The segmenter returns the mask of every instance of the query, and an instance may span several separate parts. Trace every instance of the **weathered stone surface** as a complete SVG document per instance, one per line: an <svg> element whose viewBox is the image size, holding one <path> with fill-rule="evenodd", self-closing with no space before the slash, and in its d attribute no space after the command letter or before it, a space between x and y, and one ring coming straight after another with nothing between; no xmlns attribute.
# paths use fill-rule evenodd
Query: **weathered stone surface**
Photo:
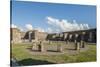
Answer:
<svg viewBox="0 0 100 67"><path fill-rule="evenodd" d="M81 41L81 48L85 48L85 42L83 41Z"/></svg>
<svg viewBox="0 0 100 67"><path fill-rule="evenodd" d="M45 46L43 43L43 41L40 41L39 47L39 51L44 52L46 51Z"/></svg>
<svg viewBox="0 0 100 67"><path fill-rule="evenodd" d="M37 45L35 41L32 46L32 50L37 50Z"/></svg>
<svg viewBox="0 0 100 67"><path fill-rule="evenodd" d="M80 42L76 42L75 45L75 50L80 50Z"/></svg>
<svg viewBox="0 0 100 67"><path fill-rule="evenodd" d="M41 45L39 43L38 47L38 51L41 51Z"/></svg>
<svg viewBox="0 0 100 67"><path fill-rule="evenodd" d="M41 51L44 52L46 51L45 46L46 45L42 45L41 47Z"/></svg>
<svg viewBox="0 0 100 67"><path fill-rule="evenodd" d="M59 52L63 52L63 49L61 44L57 44L57 51Z"/></svg>
<svg viewBox="0 0 100 67"><path fill-rule="evenodd" d="M12 29L11 30L11 39L12 43L20 43L21 41L21 34L19 29L15 28L14 28Z"/></svg>
<svg viewBox="0 0 100 67"><path fill-rule="evenodd" d="M45 40L58 41L58 37L59 39L59 41L64 41L62 40L67 41L68 40L69 41L73 41L74 43L74 38L72 37L76 34L80 35L81 34L86 34L84 35L85 37L85 41L89 42L93 42L96 43L96 29L82 30L76 31L66 32L58 33L54 34L56 33L52 34L49 34L45 32L40 32L37 30L30 30L26 32L19 31L21 30L16 28L11 28L11 42L14 43L18 43L23 42L27 40L30 42L33 42L33 40ZM30 34L29 36L29 32L33 32ZM79 37L78 39L80 40Z"/></svg>
<svg viewBox="0 0 100 67"><path fill-rule="evenodd" d="M31 30L28 34L29 38L28 36L29 39L29 42L32 42L32 34Z"/></svg>

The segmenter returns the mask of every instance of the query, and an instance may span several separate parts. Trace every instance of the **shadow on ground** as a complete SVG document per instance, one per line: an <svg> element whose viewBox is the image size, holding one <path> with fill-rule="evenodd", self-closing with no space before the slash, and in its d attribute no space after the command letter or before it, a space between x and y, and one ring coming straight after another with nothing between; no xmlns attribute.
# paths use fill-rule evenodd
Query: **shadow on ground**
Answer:
<svg viewBox="0 0 100 67"><path fill-rule="evenodd" d="M76 50L73 48L65 48L65 50Z"/></svg>
<svg viewBox="0 0 100 67"><path fill-rule="evenodd" d="M42 60L38 60L30 58L26 59L24 59L20 61L18 61L18 64L22 66L27 66L34 65L38 65L51 64L56 64L54 63Z"/></svg>
<svg viewBox="0 0 100 67"><path fill-rule="evenodd" d="M47 50L47 52L58 52L60 51L54 50Z"/></svg>

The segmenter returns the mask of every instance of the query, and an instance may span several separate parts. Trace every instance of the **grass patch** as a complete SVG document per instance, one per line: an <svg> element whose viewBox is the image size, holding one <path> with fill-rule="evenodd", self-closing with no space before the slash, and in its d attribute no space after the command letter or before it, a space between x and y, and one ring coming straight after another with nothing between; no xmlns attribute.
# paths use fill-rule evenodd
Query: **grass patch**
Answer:
<svg viewBox="0 0 100 67"><path fill-rule="evenodd" d="M90 49L88 51L80 53L80 54L75 57L77 58L76 61L79 62L85 62L83 61L87 62L92 61L96 61L96 45L89 45Z"/></svg>
<svg viewBox="0 0 100 67"><path fill-rule="evenodd" d="M66 63L72 63L81 62L85 62L96 61L96 45L87 45L89 46L89 50L84 52L80 52L79 54L73 55L61 54L63 55L33 55L29 53L26 49L29 47L31 47L31 45L27 44L13 44L12 46L12 50L11 51L13 56L14 54L14 58L15 56L17 60L20 65L34 65L47 64L51 64Z"/></svg>

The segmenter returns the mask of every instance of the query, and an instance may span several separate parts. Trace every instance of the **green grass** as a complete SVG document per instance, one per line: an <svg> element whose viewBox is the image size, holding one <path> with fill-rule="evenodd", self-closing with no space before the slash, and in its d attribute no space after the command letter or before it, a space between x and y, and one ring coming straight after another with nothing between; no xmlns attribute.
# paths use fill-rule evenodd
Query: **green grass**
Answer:
<svg viewBox="0 0 100 67"><path fill-rule="evenodd" d="M84 52L80 52L79 54L73 55L61 54L63 55L34 55L30 54L27 50L27 48L31 47L31 45L25 44L13 44L12 47L12 52L11 50L12 54L13 56L14 54L14 56L17 60L20 65L31 65L46 64L51 64L55 63L53 64L58 63L72 63L81 62L85 62L96 61L96 45L88 45L90 49L89 50Z"/></svg>

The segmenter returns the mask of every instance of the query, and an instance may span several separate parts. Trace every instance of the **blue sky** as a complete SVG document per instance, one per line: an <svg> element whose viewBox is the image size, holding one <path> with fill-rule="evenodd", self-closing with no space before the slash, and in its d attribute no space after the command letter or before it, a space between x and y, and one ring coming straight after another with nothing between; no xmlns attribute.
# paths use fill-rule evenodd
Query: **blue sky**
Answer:
<svg viewBox="0 0 100 67"><path fill-rule="evenodd" d="M33 29L35 27L39 27L39 28L47 30L45 29L49 28L53 29L56 28L61 29L53 25L58 25L56 24L60 23L58 24L63 23L59 21L65 20L69 22L65 22L65 24L68 23L73 24L73 20L76 20L74 21L78 23L76 24L89 24L87 25L91 28L92 27L96 27L96 6L82 5L65 4L59 4L55 3L57 4L51 3L45 3L33 2L17 1L13 1L12 4L12 24L13 24L19 27L24 28L25 28L25 25L28 24L32 25ZM54 20L58 20L58 22L54 21L52 21L49 19L48 18L48 17ZM49 23L50 22L52 23ZM67 27L66 28L67 30Z"/></svg>

